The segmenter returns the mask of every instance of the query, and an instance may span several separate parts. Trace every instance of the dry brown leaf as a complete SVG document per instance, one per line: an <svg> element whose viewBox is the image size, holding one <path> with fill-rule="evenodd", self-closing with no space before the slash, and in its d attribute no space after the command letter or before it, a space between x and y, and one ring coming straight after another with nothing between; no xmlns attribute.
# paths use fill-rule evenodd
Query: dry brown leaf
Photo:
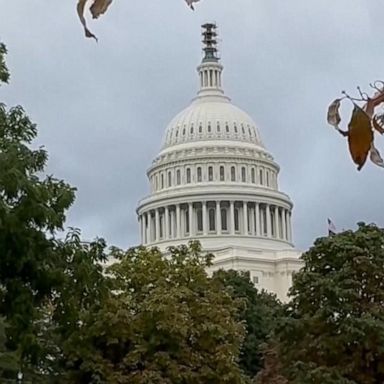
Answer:
<svg viewBox="0 0 384 384"><path fill-rule="evenodd" d="M194 10L193 2L194 3L195 3L201 0L185 0L188 6L193 10Z"/></svg>
<svg viewBox="0 0 384 384"><path fill-rule="evenodd" d="M364 110L368 115L371 119L373 117L375 108L376 107L382 103L384 102L384 91L379 91L375 93L373 97L368 99L367 103L365 104L363 108Z"/></svg>
<svg viewBox="0 0 384 384"><path fill-rule="evenodd" d="M384 169L384 161L381 156L378 150L375 148L374 143L371 144L370 155L370 160L375 164L380 167L383 167Z"/></svg>
<svg viewBox="0 0 384 384"><path fill-rule="evenodd" d="M373 128L381 134L383 134L384 132L384 128L382 124L380 119L379 119L377 115L374 115L372 118L372 124Z"/></svg>
<svg viewBox="0 0 384 384"><path fill-rule="evenodd" d="M341 118L339 112L340 104L341 100L339 99L335 99L331 104L328 109L327 118L328 123L333 126L337 129L339 129L339 126L338 126L341 121Z"/></svg>
<svg viewBox="0 0 384 384"><path fill-rule="evenodd" d="M94 0L94 1L91 7L90 6L90 11L94 19L96 19L101 15L105 13L112 2L112 0Z"/></svg>
<svg viewBox="0 0 384 384"><path fill-rule="evenodd" d="M87 27L86 20L84 16L85 6L88 0L78 0L77 8L77 12L80 20L85 32L85 36L88 38L94 38L97 42L97 38Z"/></svg>
<svg viewBox="0 0 384 384"><path fill-rule="evenodd" d="M351 120L348 127L349 128L348 133L349 150L354 163L358 165L358 170L361 170L365 163L373 141L373 132L371 126L371 120L365 111L362 110L359 106L355 105L353 111Z"/></svg>

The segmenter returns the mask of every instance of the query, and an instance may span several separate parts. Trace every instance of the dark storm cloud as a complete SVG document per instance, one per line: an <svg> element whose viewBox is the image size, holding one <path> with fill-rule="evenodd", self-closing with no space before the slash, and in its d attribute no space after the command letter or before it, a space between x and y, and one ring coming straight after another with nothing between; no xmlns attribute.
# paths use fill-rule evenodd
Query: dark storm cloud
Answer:
<svg viewBox="0 0 384 384"><path fill-rule="evenodd" d="M325 233L327 216L331 216L340 229L354 227L358 220L383 224L384 171L368 163L359 174L349 159L346 142L325 124L325 110L330 101L344 89L352 91L356 85L364 86L376 79L383 79L383 55L384 27L381 21L382 0L324 0L316 2L305 0L280 1L274 0L204 0L197 5L194 13L187 8L182 0L152 1L115 0L108 13L96 22L90 21L90 26L99 38L99 43L84 39L75 11L75 2L36 0L32 2L17 0L11 2L3 0L1 5L0 26L0 39L7 43L9 50L8 63L12 73L11 85L1 88L1 98L9 105L22 104L39 127L38 144L43 143L50 153L49 172L66 180L78 188L77 200L69 215L68 225L81 227L86 238L104 235L110 243L125 247L138 243L138 228L135 215L136 202L148 193L145 172L160 148L163 132L168 122L195 94L197 82L195 69L200 59L200 23L215 20L219 25L226 91L236 104L248 111L256 121L266 145L281 166L280 187L290 195L295 204L294 229L296 244L301 248L307 248L314 238ZM378 138L377 144L384 152L384 138Z"/></svg>

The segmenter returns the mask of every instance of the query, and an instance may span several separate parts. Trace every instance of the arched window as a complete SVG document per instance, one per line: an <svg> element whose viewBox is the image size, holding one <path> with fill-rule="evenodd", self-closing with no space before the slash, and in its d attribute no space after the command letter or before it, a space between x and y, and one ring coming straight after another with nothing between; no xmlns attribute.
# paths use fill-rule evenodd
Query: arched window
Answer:
<svg viewBox="0 0 384 384"><path fill-rule="evenodd" d="M269 177L269 171L266 171L266 183L269 188L270 185L270 183L269 180L270 182Z"/></svg>
<svg viewBox="0 0 384 384"><path fill-rule="evenodd" d="M200 122L199 129L199 133L202 133L202 125Z"/></svg>
<svg viewBox="0 0 384 384"><path fill-rule="evenodd" d="M170 170L168 173L168 187L171 187L172 185L172 176Z"/></svg>
<svg viewBox="0 0 384 384"><path fill-rule="evenodd" d="M198 232L202 232L203 230L203 222L202 209L200 208L198 208L196 212L197 216L197 230Z"/></svg>
<svg viewBox="0 0 384 384"><path fill-rule="evenodd" d="M263 172L264 171L260 170L259 175L260 180L260 184L263 185L264 181L263 180Z"/></svg>
<svg viewBox="0 0 384 384"><path fill-rule="evenodd" d="M194 132L194 128L193 124L191 124L190 131L191 134L195 133Z"/></svg>
<svg viewBox="0 0 384 384"><path fill-rule="evenodd" d="M214 167L210 166L208 168L208 179L209 181L213 181L213 168Z"/></svg>
<svg viewBox="0 0 384 384"><path fill-rule="evenodd" d="M209 231L215 231L215 210L214 208L210 208L209 211Z"/></svg>
<svg viewBox="0 0 384 384"><path fill-rule="evenodd" d="M191 183L191 172L190 168L187 168L186 171L186 183Z"/></svg>
<svg viewBox="0 0 384 384"><path fill-rule="evenodd" d="M226 132L229 133L229 127L228 123L225 124Z"/></svg>
<svg viewBox="0 0 384 384"><path fill-rule="evenodd" d="M242 167L241 170L241 174L242 182L246 182L246 171L245 167Z"/></svg>
<svg viewBox="0 0 384 384"><path fill-rule="evenodd" d="M234 166L232 166L231 169L231 181L236 181L236 170Z"/></svg>
<svg viewBox="0 0 384 384"><path fill-rule="evenodd" d="M155 190L158 190L158 177L156 174L155 179Z"/></svg>
<svg viewBox="0 0 384 384"><path fill-rule="evenodd" d="M165 188L164 187L164 174L161 174L161 189Z"/></svg>
<svg viewBox="0 0 384 384"><path fill-rule="evenodd" d="M202 171L201 167L197 167L197 182L201 182L202 180Z"/></svg>
<svg viewBox="0 0 384 384"><path fill-rule="evenodd" d="M234 217L235 231L239 231L239 209L237 208L235 208L234 213Z"/></svg>
<svg viewBox="0 0 384 384"><path fill-rule="evenodd" d="M221 123L217 122L217 132L220 132L220 124Z"/></svg>
<svg viewBox="0 0 384 384"><path fill-rule="evenodd" d="M237 133L238 133L237 125L235 123L234 125L234 132Z"/></svg>
<svg viewBox="0 0 384 384"><path fill-rule="evenodd" d="M227 210L224 208L222 208L221 211L221 227L223 231L227 231L228 230L227 215Z"/></svg>
<svg viewBox="0 0 384 384"><path fill-rule="evenodd" d="M177 185L180 185L181 183L181 173L179 169L176 171L176 179Z"/></svg>
<svg viewBox="0 0 384 384"><path fill-rule="evenodd" d="M211 123L208 123L208 131L210 134L211 130Z"/></svg>
<svg viewBox="0 0 384 384"><path fill-rule="evenodd" d="M220 181L225 181L225 173L224 166L220 166Z"/></svg>
<svg viewBox="0 0 384 384"><path fill-rule="evenodd" d="M253 167L251 170L251 182L254 183L255 183L255 170Z"/></svg>

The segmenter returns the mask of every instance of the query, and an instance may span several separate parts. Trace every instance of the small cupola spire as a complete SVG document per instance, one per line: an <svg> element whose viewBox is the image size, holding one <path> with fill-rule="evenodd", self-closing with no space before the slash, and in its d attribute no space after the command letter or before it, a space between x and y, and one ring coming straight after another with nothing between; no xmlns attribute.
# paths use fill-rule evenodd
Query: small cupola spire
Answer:
<svg viewBox="0 0 384 384"><path fill-rule="evenodd" d="M204 45L203 49L204 55L203 62L209 61L218 62L219 60L218 56L217 43L217 35L216 28L217 30L216 24L212 23L207 23L202 26L203 30L202 33L203 39L202 41Z"/></svg>
<svg viewBox="0 0 384 384"><path fill-rule="evenodd" d="M197 69L199 74L200 84L200 89L198 93L198 97L211 96L219 96L223 97L224 93L222 89L222 75L223 67L220 63L217 46L217 26L213 23L204 23L202 27L203 58L201 63Z"/></svg>

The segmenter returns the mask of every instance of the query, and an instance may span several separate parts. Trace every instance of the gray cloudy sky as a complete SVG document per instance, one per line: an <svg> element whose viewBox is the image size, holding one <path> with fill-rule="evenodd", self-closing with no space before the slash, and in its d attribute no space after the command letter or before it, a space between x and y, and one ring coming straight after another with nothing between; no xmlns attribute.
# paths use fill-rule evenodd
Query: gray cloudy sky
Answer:
<svg viewBox="0 0 384 384"><path fill-rule="evenodd" d="M384 225L384 171L369 162L359 174L349 157L346 141L324 123L327 105L344 89L353 92L356 85L366 86L375 79L383 79L384 43L383 0L201 0L192 13L181 0L115 0L107 14L97 21L89 21L90 28L99 38L99 43L85 39L75 11L76 0L0 0L0 40L5 42L9 48L8 64L12 74L11 85L0 88L0 99L10 105L21 104L39 127L39 137L36 145L44 144L50 155L48 171L78 187L77 199L68 216L68 225L80 227L86 239L102 236L111 244L127 247L138 243L138 228L135 216L136 202L149 191L145 171L159 150L166 125L176 113L187 105L197 90L196 68L201 59L200 24L207 21L216 21L219 27L225 86L228 96L254 118L266 145L281 166L280 186L294 201L294 236L297 247L304 249L326 231L326 218L330 215L339 228L354 228L357 221L375 222ZM377 137L376 145L384 153L384 137Z"/></svg>

